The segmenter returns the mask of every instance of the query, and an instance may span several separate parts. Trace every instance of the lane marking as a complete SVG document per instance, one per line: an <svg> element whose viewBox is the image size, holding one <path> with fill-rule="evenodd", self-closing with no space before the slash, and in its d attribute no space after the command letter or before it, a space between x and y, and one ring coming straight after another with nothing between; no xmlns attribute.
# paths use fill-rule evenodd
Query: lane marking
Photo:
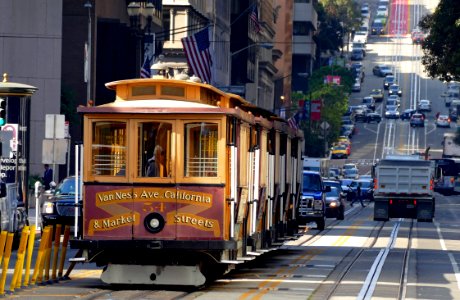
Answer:
<svg viewBox="0 0 460 300"><path fill-rule="evenodd" d="M438 235L439 240L441 245L441 249L444 251L448 251L448 256L453 269L457 284L458 289L460 290L460 271L457 263L454 256L453 255L447 248L440 228L440 224L438 222L434 222Z"/></svg>

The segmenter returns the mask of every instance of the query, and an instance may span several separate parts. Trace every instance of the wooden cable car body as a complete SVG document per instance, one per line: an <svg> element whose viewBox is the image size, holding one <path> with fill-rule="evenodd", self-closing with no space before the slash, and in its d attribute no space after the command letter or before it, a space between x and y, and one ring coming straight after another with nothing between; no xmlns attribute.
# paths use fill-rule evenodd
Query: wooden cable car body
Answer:
<svg viewBox="0 0 460 300"><path fill-rule="evenodd" d="M83 210L83 238L71 242L71 247L83 250L85 260L105 267L101 279L105 282L115 284L191 285L198 286L265 252L276 248L285 237L296 232L295 210L299 197L302 163L303 131L291 129L284 120L269 112L252 105L239 96L223 92L210 85L182 80L155 78L124 80L105 84L116 92L116 101L103 105L77 108L84 121Z"/></svg>

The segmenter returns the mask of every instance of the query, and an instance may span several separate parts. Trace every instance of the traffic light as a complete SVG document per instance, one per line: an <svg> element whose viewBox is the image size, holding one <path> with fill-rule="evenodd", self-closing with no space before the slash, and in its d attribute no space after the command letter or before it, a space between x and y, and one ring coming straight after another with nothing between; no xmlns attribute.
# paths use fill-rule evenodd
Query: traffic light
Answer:
<svg viewBox="0 0 460 300"><path fill-rule="evenodd" d="M6 112L6 99L1 97L0 98L0 126L4 126L7 122L6 117L7 110Z"/></svg>

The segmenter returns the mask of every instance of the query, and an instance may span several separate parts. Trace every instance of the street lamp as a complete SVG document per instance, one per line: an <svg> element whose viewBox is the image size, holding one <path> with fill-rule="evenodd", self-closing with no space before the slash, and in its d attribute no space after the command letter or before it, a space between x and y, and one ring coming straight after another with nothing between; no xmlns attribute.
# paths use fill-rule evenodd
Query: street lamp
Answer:
<svg viewBox="0 0 460 300"><path fill-rule="evenodd" d="M255 72L254 76L255 94L254 105L258 106L259 84L259 55L258 51L256 51L255 60ZM262 43L254 43L240 49L234 52L232 52L230 56L232 57L246 50L255 46L258 46L267 49L271 49L273 48L273 44L268 42L264 42Z"/></svg>
<svg viewBox="0 0 460 300"><path fill-rule="evenodd" d="M153 44L153 39L151 36L151 25L153 18L155 14L155 7L151 1L151 0L144 2L140 2L134 1L130 2L127 7L127 11L130 21L130 25L133 29L134 35L138 40L136 46L136 70L140 70L142 62L141 60L142 56L142 51L140 45L143 37L144 39L144 52L148 52L149 56L152 56L153 46L149 46L149 44Z"/></svg>

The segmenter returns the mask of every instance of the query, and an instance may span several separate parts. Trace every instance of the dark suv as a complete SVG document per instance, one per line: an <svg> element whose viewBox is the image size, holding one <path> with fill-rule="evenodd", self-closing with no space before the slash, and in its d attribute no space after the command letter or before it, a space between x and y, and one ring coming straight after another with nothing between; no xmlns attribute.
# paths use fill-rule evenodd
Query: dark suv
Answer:
<svg viewBox="0 0 460 300"><path fill-rule="evenodd" d="M75 176L71 176L65 178L58 184L56 188L49 193L44 195L45 199L42 200L41 211L42 226L61 224L62 225L74 225L75 221ZM79 200L79 215L81 218L81 200ZM79 192L81 195L81 182L80 184Z"/></svg>
<svg viewBox="0 0 460 300"><path fill-rule="evenodd" d="M311 171L303 171L302 190L301 198L298 206L297 215L297 219L299 224L311 222L316 222L318 230L324 230L325 226L326 210L326 193L331 191L330 185L326 187L319 172Z"/></svg>
<svg viewBox="0 0 460 300"><path fill-rule="evenodd" d="M416 113L412 115L410 119L410 126L413 127L424 127L424 121L425 119L423 115L419 113Z"/></svg>

